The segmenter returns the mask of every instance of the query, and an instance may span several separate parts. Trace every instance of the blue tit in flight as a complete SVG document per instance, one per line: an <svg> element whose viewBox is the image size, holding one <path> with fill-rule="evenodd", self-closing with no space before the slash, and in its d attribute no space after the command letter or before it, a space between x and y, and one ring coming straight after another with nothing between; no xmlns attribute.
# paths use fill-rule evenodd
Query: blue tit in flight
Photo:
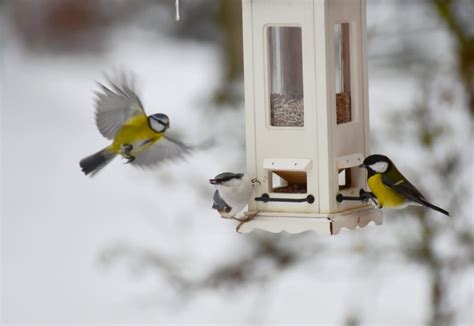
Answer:
<svg viewBox="0 0 474 326"><path fill-rule="evenodd" d="M448 216L450 215L447 211L428 202L422 194L401 174L391 160L383 155L375 154L367 157L360 166L367 169L368 175L368 185L371 190L376 202L380 208L403 208L409 205L416 205L430 208Z"/></svg>
<svg viewBox="0 0 474 326"><path fill-rule="evenodd" d="M212 208L217 210L222 218L238 219L234 217L243 209L244 209L250 199L253 189L253 184L258 181L255 179L251 179L247 174L241 173L224 172L209 180L211 184L216 187L213 198L214 202Z"/></svg>
<svg viewBox="0 0 474 326"><path fill-rule="evenodd" d="M134 89L133 83L125 75L116 82L109 81L109 87L99 83L100 91L96 92L95 117L97 127L102 135L113 142L110 145L96 153L85 158L80 161L80 166L83 172L87 175L93 176L109 163L115 156L120 155L133 165L143 167L151 166L167 160L182 158L191 151L190 147L165 135L166 130L170 127L170 120L166 114L158 113L147 116L145 112L141 101Z"/></svg>

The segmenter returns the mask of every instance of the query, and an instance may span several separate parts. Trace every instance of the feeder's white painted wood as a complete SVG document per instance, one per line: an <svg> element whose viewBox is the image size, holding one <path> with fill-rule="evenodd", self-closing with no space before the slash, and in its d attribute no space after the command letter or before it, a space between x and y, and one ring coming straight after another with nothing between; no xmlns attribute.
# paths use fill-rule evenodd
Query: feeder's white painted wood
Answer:
<svg viewBox="0 0 474 326"><path fill-rule="evenodd" d="M311 166L311 160L307 159L277 159L274 158L270 159L263 159L263 168L269 170L273 170L280 171L278 170L287 171L308 171Z"/></svg>
<svg viewBox="0 0 474 326"><path fill-rule="evenodd" d="M364 227L372 222L376 225L381 225L383 222L383 216L380 210L370 207L366 207L361 209L356 209L345 211L340 213L312 215L300 214L295 213L291 215L278 213L260 213L258 217L248 222L242 223L237 230L240 233L248 233L256 229L260 229L275 233L279 233L283 231L293 234L301 233L307 231L314 231L322 235L336 235L344 228L351 230Z"/></svg>
<svg viewBox="0 0 474 326"><path fill-rule="evenodd" d="M364 159L364 155L360 153L356 153L358 154L355 154L339 157L336 160L336 168L339 170L355 167L357 167L362 164L362 163Z"/></svg>
<svg viewBox="0 0 474 326"><path fill-rule="evenodd" d="M382 224L381 212L366 203L355 201L336 202L337 193L349 196L358 196L360 188L366 189L365 170L356 168L369 153L368 93L366 36L366 0L243 0L243 17L247 168L249 174L258 178L262 183L255 188L248 211L259 211L255 219L240 226L239 232L249 232L256 228L273 232L286 231L293 233L314 230L324 234L335 234L343 227L365 226L370 221ZM275 26L292 26L301 28L304 113L304 125L300 127L277 127L271 125L270 108L271 103L268 28ZM350 78L351 122L336 124L336 115L335 24L349 23L350 66ZM306 193L274 193L270 179L273 171L299 171L307 174ZM273 198L299 199L311 194L316 198L314 203L263 202L253 200L266 192ZM338 176L339 170L351 168L351 186L347 189L339 189Z"/></svg>

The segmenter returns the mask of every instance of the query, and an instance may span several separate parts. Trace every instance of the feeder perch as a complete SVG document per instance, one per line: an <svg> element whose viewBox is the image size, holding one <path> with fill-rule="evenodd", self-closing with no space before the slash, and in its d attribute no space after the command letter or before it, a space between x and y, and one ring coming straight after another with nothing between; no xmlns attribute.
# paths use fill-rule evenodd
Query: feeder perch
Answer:
<svg viewBox="0 0 474 326"><path fill-rule="evenodd" d="M366 0L243 0L243 17L247 168L249 174L257 177L262 182L255 189L248 206L249 212L258 212L255 218L239 225L239 232L246 233L256 229L278 232L284 231L295 233L313 230L323 234L336 234L344 227L351 229L364 226L371 222L381 224L383 219L380 210L373 207L366 192L366 171L358 167L369 152L369 127L366 34Z"/></svg>

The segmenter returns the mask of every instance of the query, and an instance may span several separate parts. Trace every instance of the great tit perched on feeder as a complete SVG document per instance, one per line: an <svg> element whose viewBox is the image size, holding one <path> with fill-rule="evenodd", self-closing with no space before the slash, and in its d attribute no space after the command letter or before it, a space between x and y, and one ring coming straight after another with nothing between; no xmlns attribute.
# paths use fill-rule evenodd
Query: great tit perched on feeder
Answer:
<svg viewBox="0 0 474 326"><path fill-rule="evenodd" d="M367 157L359 167L366 168L368 173L368 185L380 208L403 208L409 205L415 205L427 207L449 216L449 212L428 202L422 194L401 174L391 160L383 155L375 154Z"/></svg>
<svg viewBox="0 0 474 326"><path fill-rule="evenodd" d="M224 218L242 220L235 217L248 203L252 193L254 184L260 182L256 179L251 179L247 174L241 173L224 172L209 180L212 185L215 185L216 189L213 198L214 202L212 208L217 210L221 217Z"/></svg>
<svg viewBox="0 0 474 326"><path fill-rule="evenodd" d="M166 114L158 113L147 116L140 100L128 75L122 74L121 78L115 82L108 80L110 87L99 83L100 91L96 92L96 99L95 112L96 124L101 134L106 138L112 140L112 144L98 152L81 160L80 167L85 174L93 176L110 162L115 156L120 155L127 160L126 163L131 163L136 166L151 166L164 161L182 158L191 151L190 147L165 135L165 131L170 127L170 120Z"/></svg>

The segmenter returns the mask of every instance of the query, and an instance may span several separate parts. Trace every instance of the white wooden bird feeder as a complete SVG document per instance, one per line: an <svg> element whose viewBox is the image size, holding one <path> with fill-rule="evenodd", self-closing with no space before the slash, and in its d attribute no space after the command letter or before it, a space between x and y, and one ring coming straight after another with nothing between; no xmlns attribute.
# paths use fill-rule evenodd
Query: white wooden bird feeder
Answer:
<svg viewBox="0 0 474 326"><path fill-rule="evenodd" d="M337 234L343 226L352 229L364 226L373 221L377 224L382 224L382 213L367 202L352 200L337 201L336 196L358 197L360 189L366 189L366 177L364 169L357 168L369 152L369 130L366 31L366 1L360 0L243 0L243 18L247 161L248 173L260 180L249 203L249 212L258 212L254 219L240 225L239 232L247 233L254 229L262 229L273 232L286 231L292 233L314 230L324 234Z"/></svg>

